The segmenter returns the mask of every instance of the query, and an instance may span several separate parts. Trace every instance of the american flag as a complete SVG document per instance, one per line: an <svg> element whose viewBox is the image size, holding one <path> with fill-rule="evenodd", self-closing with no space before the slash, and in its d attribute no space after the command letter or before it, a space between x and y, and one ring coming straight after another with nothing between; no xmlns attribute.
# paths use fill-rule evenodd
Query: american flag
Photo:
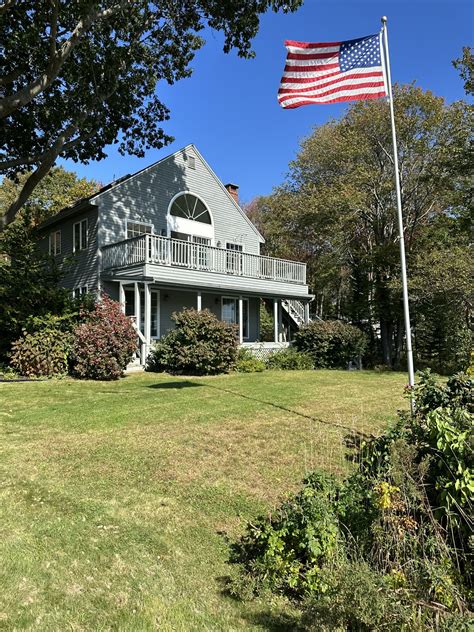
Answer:
<svg viewBox="0 0 474 632"><path fill-rule="evenodd" d="M311 43L286 40L285 45L288 50L284 72L278 93L278 101L283 108L288 109L310 104L370 99L382 97L388 94L385 82L381 46L381 38L378 34L341 42Z"/></svg>

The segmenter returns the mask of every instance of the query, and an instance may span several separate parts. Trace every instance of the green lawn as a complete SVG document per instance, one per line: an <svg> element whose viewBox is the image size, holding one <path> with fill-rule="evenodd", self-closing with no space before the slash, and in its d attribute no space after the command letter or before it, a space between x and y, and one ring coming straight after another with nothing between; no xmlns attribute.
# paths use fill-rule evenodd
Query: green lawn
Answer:
<svg viewBox="0 0 474 632"><path fill-rule="evenodd" d="M180 378L139 373L112 384L63 380L38 383L0 384L0 531L0 630L63 630L291 630L291 610L283 601L240 603L223 594L224 577L228 575L227 538L236 538L247 520L295 489L307 469L321 467L341 475L347 468L343 438L353 432L379 432L405 403L401 393L406 380L403 374L325 371L301 372L266 372L259 374L239 374L207 378Z"/></svg>

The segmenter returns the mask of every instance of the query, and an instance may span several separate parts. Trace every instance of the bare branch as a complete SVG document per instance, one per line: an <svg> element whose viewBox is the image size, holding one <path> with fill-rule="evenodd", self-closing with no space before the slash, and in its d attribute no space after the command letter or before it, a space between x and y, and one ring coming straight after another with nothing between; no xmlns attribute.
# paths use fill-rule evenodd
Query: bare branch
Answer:
<svg viewBox="0 0 474 632"><path fill-rule="evenodd" d="M0 14L4 13L5 12L9 9L13 7L16 3L17 0L6 0L1 4L0 5Z"/></svg>

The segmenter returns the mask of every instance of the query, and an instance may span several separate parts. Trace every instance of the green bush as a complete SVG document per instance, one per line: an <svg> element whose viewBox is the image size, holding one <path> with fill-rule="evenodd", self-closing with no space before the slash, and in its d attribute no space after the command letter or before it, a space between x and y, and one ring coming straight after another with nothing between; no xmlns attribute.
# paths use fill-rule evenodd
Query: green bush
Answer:
<svg viewBox="0 0 474 632"><path fill-rule="evenodd" d="M235 369L238 372L247 373L260 372L264 371L266 367L265 362L257 358L247 349L241 348L238 353Z"/></svg>
<svg viewBox="0 0 474 632"><path fill-rule="evenodd" d="M271 354L266 361L266 365L268 369L281 370L309 370L314 369L314 363L310 354L298 351L294 348L288 348Z"/></svg>
<svg viewBox="0 0 474 632"><path fill-rule="evenodd" d="M368 342L367 337L361 330L354 326L340 321L314 321L302 327L295 335L294 340L296 348L311 355L315 368L345 368L349 362L363 355L367 347Z"/></svg>
<svg viewBox="0 0 474 632"><path fill-rule="evenodd" d="M243 537L232 547L230 559L240 566L240 584L257 593L267 589L304 600L304 625L311 630L453 630L468 630L472 615L468 610L473 574L470 544L472 507L472 495L474 491L472 433L472 380L462 375L454 376L444 384L438 384L428 371L419 377L416 388L408 394L415 399L415 415L401 414L399 422L383 436L360 442L354 458L357 467L341 484L315 473L306 479L302 490L268 515L251 520ZM237 594L240 588L238 579L233 585Z"/></svg>
<svg viewBox="0 0 474 632"><path fill-rule="evenodd" d="M293 596L308 592L326 590L321 574L322 566L337 553L338 527L333 505L337 487L334 480L325 474L314 473L304 481L304 486L300 493L287 501L269 515L260 516L249 523L245 534L232 548L230 561L240 565L244 573L244 585L254 584L256 593L264 587Z"/></svg>
<svg viewBox="0 0 474 632"><path fill-rule="evenodd" d="M32 333L24 332L20 338L12 344L11 366L23 376L32 377L49 377L67 374L68 368L68 357L72 344L72 335L52 327L48 327Z"/></svg>
<svg viewBox="0 0 474 632"><path fill-rule="evenodd" d="M224 373L231 371L236 365L238 348L236 327L221 321L208 310L197 311L193 309L188 309L172 315L176 327L163 337L151 351L147 364L147 371L164 371L174 374L205 375Z"/></svg>

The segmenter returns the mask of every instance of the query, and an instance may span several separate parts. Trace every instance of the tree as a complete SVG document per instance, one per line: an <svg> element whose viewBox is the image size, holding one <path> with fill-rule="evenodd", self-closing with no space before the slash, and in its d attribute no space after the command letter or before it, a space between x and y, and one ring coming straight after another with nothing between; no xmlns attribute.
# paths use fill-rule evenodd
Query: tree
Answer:
<svg viewBox="0 0 474 632"><path fill-rule="evenodd" d="M459 71L460 75L464 82L464 88L467 95L474 95L474 59L472 53L472 49L469 47L463 47L463 56L453 61L453 66Z"/></svg>
<svg viewBox="0 0 474 632"><path fill-rule="evenodd" d="M156 94L157 82L164 80L171 84L191 74L190 64L196 51L204 44L198 34L206 25L224 33L224 52L235 48L241 57L252 57L251 40L258 32L260 15L269 9L294 12L303 0L185 0L178 2L167 0L77 0L72 3L59 0L4 0L0 5L0 38L3 44L0 81L0 111L2 146L0 152L0 172L12 177L17 172L30 171L17 198L3 215L3 224L10 222L60 156L85 163L106 157L104 146L119 142L119 152L143 156L146 149L160 148L172 140L159 125L169 118L169 111Z"/></svg>
<svg viewBox="0 0 474 632"><path fill-rule="evenodd" d="M100 187L99 183L82 178L78 178L76 174L61 167L53 167L35 189L33 193L25 204L25 208L29 209L29 216L33 224L38 224L57 213L62 209L72 205L82 198L87 197L97 192ZM30 176L30 172L25 172L12 179L4 178L0 186L0 215L4 213L17 198L26 181Z"/></svg>
<svg viewBox="0 0 474 632"><path fill-rule="evenodd" d="M350 106L343 117L317 128L303 142L285 183L270 196L259 200L250 212L266 237L271 254L309 261L309 278L316 295L316 307L324 317L345 318L366 328L374 345L380 331L381 360L389 366L400 363L404 334L401 293L395 282L400 276L399 248L389 114L385 100L356 102ZM450 156L464 150L470 134L468 105L460 102L447 106L441 98L412 85L395 87L394 92L405 237L409 265L415 255L425 228L438 216L457 216L459 210L454 201L460 204L459 189L466 185Z"/></svg>
<svg viewBox="0 0 474 632"><path fill-rule="evenodd" d="M59 167L53 169L42 181L19 214L0 234L0 359L5 359L12 342L18 338L28 319L32 316L40 316L49 313L60 314L68 302L68 292L57 287L61 275L52 257L40 250L37 238L37 225L64 207L71 206L79 199L97 191L98 186L96 182L80 179L73 173ZM0 185L0 216L17 194L28 174L22 174L17 182L6 177Z"/></svg>

